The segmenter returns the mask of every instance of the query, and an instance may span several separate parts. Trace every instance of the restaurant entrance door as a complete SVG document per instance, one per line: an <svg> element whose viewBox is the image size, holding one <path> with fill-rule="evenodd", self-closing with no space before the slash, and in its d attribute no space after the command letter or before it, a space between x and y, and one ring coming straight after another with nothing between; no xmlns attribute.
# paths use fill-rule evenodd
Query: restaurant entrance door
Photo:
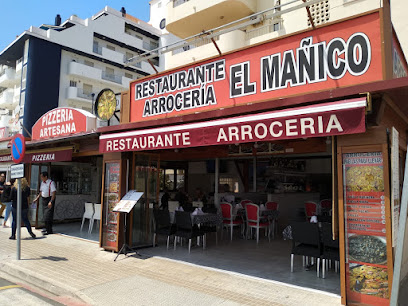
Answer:
<svg viewBox="0 0 408 306"><path fill-rule="evenodd" d="M160 157L158 154L134 153L133 160L133 185L135 190L139 192L143 192L143 196L137 203L132 211L131 220L132 218L132 228L130 240L132 246L145 246L152 243L153 233L153 207L158 204L160 183L159 182Z"/></svg>

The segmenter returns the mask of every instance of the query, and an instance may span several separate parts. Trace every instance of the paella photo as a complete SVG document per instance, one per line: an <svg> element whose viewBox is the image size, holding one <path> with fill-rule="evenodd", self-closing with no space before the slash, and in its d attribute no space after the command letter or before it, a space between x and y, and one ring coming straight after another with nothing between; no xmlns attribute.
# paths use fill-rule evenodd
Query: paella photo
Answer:
<svg viewBox="0 0 408 306"><path fill-rule="evenodd" d="M361 191L368 192L372 191L377 192L384 192L383 168L379 166L355 166L346 169L346 183L348 191Z"/></svg>
<svg viewBox="0 0 408 306"><path fill-rule="evenodd" d="M388 277L387 269L383 268L365 265L360 265L350 264L350 272L349 270L350 280L349 285L351 290L359 293L389 299Z"/></svg>
<svg viewBox="0 0 408 306"><path fill-rule="evenodd" d="M349 256L350 260L374 264L386 264L387 260L387 252L386 241L384 237L373 236L365 235L353 235L348 238L349 244Z"/></svg>

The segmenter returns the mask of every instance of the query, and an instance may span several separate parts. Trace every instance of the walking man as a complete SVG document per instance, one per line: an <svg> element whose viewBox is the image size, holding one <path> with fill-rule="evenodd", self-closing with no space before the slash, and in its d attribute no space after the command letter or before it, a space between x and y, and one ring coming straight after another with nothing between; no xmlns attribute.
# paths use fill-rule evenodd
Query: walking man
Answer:
<svg viewBox="0 0 408 306"><path fill-rule="evenodd" d="M52 180L48 178L48 172L45 171L40 174L41 179L40 192L34 201L37 201L41 196L41 202L43 207L44 213L45 228L44 235L53 234L53 230L52 228L56 194L56 188L55 184Z"/></svg>

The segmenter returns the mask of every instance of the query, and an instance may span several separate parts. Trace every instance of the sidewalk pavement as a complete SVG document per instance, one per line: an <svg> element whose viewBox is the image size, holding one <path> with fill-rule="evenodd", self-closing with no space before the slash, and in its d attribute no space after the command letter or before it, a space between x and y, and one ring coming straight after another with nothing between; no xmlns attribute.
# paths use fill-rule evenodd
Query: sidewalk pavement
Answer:
<svg viewBox="0 0 408 306"><path fill-rule="evenodd" d="M25 228L22 228L21 261L16 261L16 241L9 240L10 229L0 228L0 270L23 281L44 289L69 301L69 305L75 304L72 298L79 300L76 304L101 305L112 305L116 304L127 305L233 305L340 305L340 297L329 293L303 288L226 271L203 267L160 257L142 257L120 255L115 263L116 253L103 251L97 243L57 234L42 237L40 231L34 231L39 238L34 240L30 238Z"/></svg>

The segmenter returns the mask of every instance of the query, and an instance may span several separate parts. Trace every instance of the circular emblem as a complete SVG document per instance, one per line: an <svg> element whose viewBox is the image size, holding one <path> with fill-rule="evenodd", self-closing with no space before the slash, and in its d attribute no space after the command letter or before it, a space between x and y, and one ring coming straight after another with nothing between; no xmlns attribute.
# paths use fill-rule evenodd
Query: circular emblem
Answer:
<svg viewBox="0 0 408 306"><path fill-rule="evenodd" d="M103 120L109 120L114 114L116 110L116 97L114 92L110 89L103 89L98 95L96 99L94 108L96 116L100 119Z"/></svg>

